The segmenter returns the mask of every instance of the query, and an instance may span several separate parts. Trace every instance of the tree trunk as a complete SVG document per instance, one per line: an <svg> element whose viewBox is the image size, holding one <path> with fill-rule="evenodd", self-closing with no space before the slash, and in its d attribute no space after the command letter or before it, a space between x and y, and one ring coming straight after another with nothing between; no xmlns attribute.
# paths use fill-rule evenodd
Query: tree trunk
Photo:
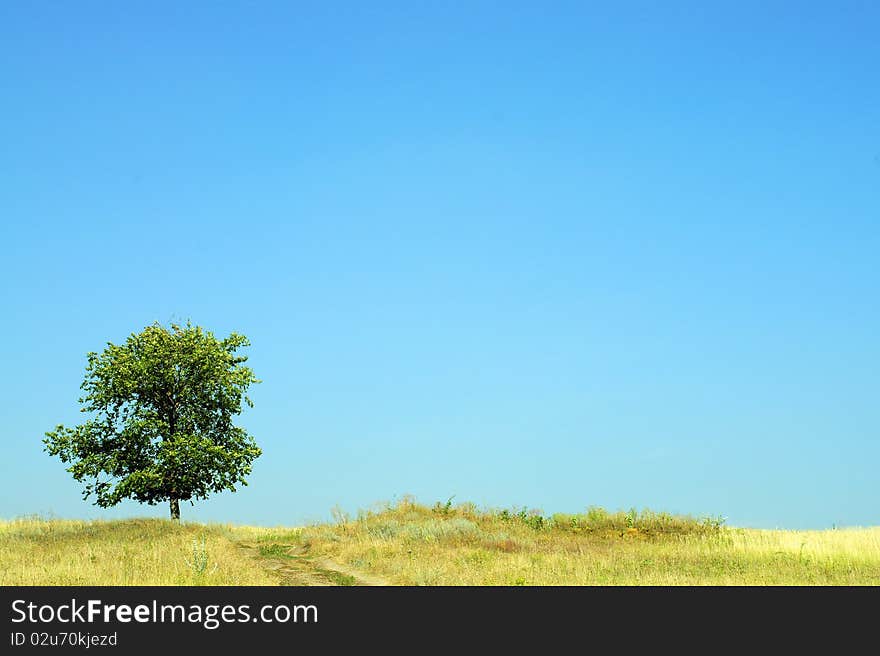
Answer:
<svg viewBox="0 0 880 656"><path fill-rule="evenodd" d="M170 509L171 519L175 521L180 521L180 517L179 500L173 497L170 501Z"/></svg>

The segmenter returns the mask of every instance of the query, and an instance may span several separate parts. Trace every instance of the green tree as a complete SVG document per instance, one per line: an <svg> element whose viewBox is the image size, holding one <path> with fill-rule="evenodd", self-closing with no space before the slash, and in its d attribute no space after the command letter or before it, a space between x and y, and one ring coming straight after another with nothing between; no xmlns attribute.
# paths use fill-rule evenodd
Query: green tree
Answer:
<svg viewBox="0 0 880 656"><path fill-rule="evenodd" d="M189 322L184 326L172 324L169 329L157 323L129 336L123 345L108 344L102 353L89 352L80 411L94 414L92 419L70 429L60 425L45 435L45 451L71 465L67 470L84 486L83 499L95 496L95 505L110 508L126 498L149 504L169 501L171 519L180 520L179 501L207 498L209 494L245 485L253 460L262 453L251 436L244 430L233 425L233 417L241 413L243 400L250 407L254 406L246 393L250 384L259 382L250 368L243 365L248 357L235 354L239 348L250 345L246 337L233 332L223 340Z"/></svg>

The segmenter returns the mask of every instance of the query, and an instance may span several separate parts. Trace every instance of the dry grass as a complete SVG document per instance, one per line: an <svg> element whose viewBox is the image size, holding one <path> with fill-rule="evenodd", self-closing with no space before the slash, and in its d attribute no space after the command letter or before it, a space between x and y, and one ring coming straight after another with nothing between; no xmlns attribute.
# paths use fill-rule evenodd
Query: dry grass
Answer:
<svg viewBox="0 0 880 656"><path fill-rule="evenodd" d="M0 585L277 585L277 579L239 549L231 538L231 527L191 524L177 524L167 520L83 521L24 519L0 522Z"/></svg>
<svg viewBox="0 0 880 656"><path fill-rule="evenodd" d="M723 528L717 520L632 512L610 514L595 508L583 514L546 517L535 512L481 511L470 505L425 507L407 499L352 518L339 514L337 523L298 528L268 528L173 523L161 520L91 522L30 519L0 522L0 585L278 585L278 575L266 569L265 557L276 557L292 549L307 556L302 563L333 561L358 572L401 585L880 585L880 528L815 531L775 531Z"/></svg>
<svg viewBox="0 0 880 656"><path fill-rule="evenodd" d="M856 585L880 583L880 528L821 531L771 531L722 528L720 522L652 514L619 513L614 515L593 511L595 526L588 524L589 511L574 522L569 515L535 521L536 515L478 511L471 506L427 508L406 500L394 506L360 515L357 519L305 529L299 537L311 552L385 578L397 584L418 585Z"/></svg>

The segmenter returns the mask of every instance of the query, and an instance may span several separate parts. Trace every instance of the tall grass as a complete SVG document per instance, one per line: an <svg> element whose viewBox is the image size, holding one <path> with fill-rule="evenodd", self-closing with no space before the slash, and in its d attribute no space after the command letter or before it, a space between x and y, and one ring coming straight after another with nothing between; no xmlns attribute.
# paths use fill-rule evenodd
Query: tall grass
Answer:
<svg viewBox="0 0 880 656"><path fill-rule="evenodd" d="M306 528L297 537L309 551L384 578L396 584L421 585L793 585L880 584L880 529L808 532L751 530L724 528L722 518L698 518L635 510L613 513L592 507L582 514L546 516L536 510L479 510L471 504L437 504L431 509L406 498L400 503L360 514L356 520Z"/></svg>
<svg viewBox="0 0 880 656"><path fill-rule="evenodd" d="M472 504L439 503L431 508L406 499L349 517L340 511L333 523L297 528L264 528L243 526L182 524L157 519L97 522L29 519L0 522L0 585L277 585L281 581L328 580L328 572L340 571L348 584L369 579L414 585L880 585L880 528L815 531L774 531L726 528L720 518L698 518L635 510L610 513L594 507L582 513L546 515L530 509L478 509ZM285 565L317 576L285 580L277 568Z"/></svg>
<svg viewBox="0 0 880 656"><path fill-rule="evenodd" d="M151 519L119 521L73 521L30 518L10 521L0 521L0 585L275 585L278 581L231 541L229 528Z"/></svg>

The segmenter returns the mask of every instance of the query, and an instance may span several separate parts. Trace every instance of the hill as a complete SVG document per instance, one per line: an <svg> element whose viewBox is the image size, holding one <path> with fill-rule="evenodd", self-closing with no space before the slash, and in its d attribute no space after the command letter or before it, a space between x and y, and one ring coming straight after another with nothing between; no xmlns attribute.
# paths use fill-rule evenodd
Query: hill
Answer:
<svg viewBox="0 0 880 656"><path fill-rule="evenodd" d="M471 504L425 506L408 499L349 517L338 511L334 523L292 528L266 528L215 524L177 523L165 520L79 521L27 518L0 522L0 585L623 585L880 585L880 527L817 531L793 531L728 528L719 519L682 517L647 511L610 513L594 507L583 514L546 516L534 510L480 510Z"/></svg>

